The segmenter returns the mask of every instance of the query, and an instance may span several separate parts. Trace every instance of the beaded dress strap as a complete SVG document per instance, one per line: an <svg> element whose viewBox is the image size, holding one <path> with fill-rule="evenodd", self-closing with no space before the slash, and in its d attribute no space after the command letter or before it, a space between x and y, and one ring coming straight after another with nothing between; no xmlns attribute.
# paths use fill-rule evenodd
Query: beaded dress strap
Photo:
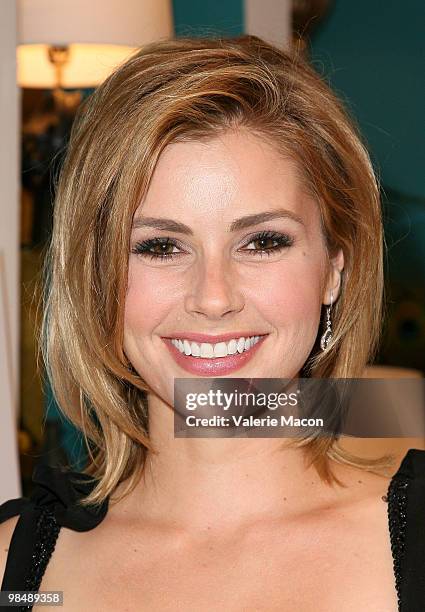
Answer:
<svg viewBox="0 0 425 612"><path fill-rule="evenodd" d="M425 608L425 535L424 531L425 523L425 450L409 449L401 464L399 469L392 479L387 493L389 526L399 612L424 612Z"/></svg>
<svg viewBox="0 0 425 612"><path fill-rule="evenodd" d="M38 591L47 565L54 550L59 533L61 528L58 524L53 514L47 508L43 508L37 521L36 534L36 541L33 554L31 567L26 579L25 590L32 591Z"/></svg>
<svg viewBox="0 0 425 612"><path fill-rule="evenodd" d="M388 508L387 507L391 547L398 606L399 612L401 609L401 604L402 570L405 547L406 528L407 494L410 481L407 477L400 476L391 480L387 494Z"/></svg>
<svg viewBox="0 0 425 612"><path fill-rule="evenodd" d="M29 503L21 513L13 534L9 550L12 551L3 582L2 590L18 590L38 592L45 570L55 548L56 542L61 528L58 524L52 512L47 508L35 508ZM32 610L33 604L16 607L21 612ZM11 608L0 606L0 611L7 611ZM26 541L26 546L22 547L22 541Z"/></svg>

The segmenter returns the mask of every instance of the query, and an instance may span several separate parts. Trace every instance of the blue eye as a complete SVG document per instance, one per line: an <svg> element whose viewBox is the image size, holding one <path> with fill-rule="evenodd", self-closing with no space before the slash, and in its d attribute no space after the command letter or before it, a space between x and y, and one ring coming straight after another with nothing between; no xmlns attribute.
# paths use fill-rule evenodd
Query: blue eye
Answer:
<svg viewBox="0 0 425 612"><path fill-rule="evenodd" d="M259 256L269 256L280 252L284 249L293 245L294 239L286 234L270 231L264 231L251 236L249 240L241 251L250 255ZM132 249L131 252L142 257L149 257L151 260L162 261L168 260L185 255L177 241L169 237L160 237L137 242ZM252 244L257 244L257 248L245 248ZM180 248L180 252L173 251Z"/></svg>

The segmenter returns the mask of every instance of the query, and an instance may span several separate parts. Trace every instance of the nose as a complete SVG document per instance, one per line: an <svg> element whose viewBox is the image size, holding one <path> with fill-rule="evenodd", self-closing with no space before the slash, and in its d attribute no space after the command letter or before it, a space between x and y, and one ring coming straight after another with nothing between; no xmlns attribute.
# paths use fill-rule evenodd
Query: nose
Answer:
<svg viewBox="0 0 425 612"><path fill-rule="evenodd" d="M185 300L186 311L193 316L200 316L212 320L218 320L233 313L238 313L244 308L244 297L239 289L236 275L229 262L225 261L221 256L205 257L199 263L193 276L189 280L189 285Z"/></svg>

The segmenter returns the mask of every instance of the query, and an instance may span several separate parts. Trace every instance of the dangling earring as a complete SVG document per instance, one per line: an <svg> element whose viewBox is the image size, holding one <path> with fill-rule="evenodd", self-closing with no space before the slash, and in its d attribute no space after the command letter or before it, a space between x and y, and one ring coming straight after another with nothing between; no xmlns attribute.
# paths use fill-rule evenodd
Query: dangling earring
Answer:
<svg viewBox="0 0 425 612"><path fill-rule="evenodd" d="M327 317L326 322L326 329L323 334L321 338L320 345L322 351L325 351L332 339L331 311L333 302L333 292L331 289L331 300L330 304L327 309L326 316Z"/></svg>

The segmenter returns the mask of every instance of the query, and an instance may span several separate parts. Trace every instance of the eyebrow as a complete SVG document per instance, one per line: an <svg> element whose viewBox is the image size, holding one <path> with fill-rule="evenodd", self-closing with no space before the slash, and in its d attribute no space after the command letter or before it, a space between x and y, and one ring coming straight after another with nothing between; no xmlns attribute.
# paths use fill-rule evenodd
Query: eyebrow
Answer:
<svg viewBox="0 0 425 612"><path fill-rule="evenodd" d="M290 219L304 226L304 222L301 217L289 210L285 209L277 209L249 215L233 220L229 227L228 232L234 232L239 231L265 222L280 218ZM158 218L152 217L140 216L134 218L133 222L132 229L147 227L189 235L193 235L192 229L185 224L168 218Z"/></svg>

